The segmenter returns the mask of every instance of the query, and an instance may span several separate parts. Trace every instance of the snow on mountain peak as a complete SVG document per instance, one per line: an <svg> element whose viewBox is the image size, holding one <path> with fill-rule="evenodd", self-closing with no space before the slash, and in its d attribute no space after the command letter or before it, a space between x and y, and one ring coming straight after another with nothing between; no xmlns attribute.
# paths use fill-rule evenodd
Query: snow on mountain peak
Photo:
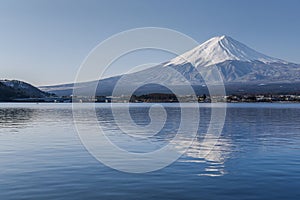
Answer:
<svg viewBox="0 0 300 200"><path fill-rule="evenodd" d="M266 63L287 63L285 61L267 56L252 49L232 38L223 34L222 36L213 37L202 44L187 52L173 59L165 65L174 64L182 64L187 62L187 60L194 64L196 67L200 66L204 67L216 64L221 63L228 60L251 61L256 61L254 60L260 61Z"/></svg>

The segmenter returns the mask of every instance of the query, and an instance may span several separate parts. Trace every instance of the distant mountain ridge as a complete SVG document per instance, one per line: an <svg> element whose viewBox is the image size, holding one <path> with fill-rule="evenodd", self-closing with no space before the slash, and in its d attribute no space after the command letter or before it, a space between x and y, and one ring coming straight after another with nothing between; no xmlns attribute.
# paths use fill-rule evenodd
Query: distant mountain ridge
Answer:
<svg viewBox="0 0 300 200"><path fill-rule="evenodd" d="M0 101L13 101L17 99L26 98L44 98L50 96L50 94L39 89L35 87L28 83L22 81L16 80L0 80Z"/></svg>
<svg viewBox="0 0 300 200"><path fill-rule="evenodd" d="M215 74L213 70L217 68L223 80L227 93L248 92L256 92L255 87L260 92L279 92L292 93L299 92L300 80L300 65L268 56L256 51L228 36L221 36L212 38L202 44L187 52L168 61L153 67L144 70L129 74L107 78L99 81L96 95L110 95L116 83L122 78L124 86L133 85L143 85L146 81L161 83L168 85L175 85L179 87L187 82L194 86L195 90L200 93L207 92L206 84L204 80L214 80ZM63 84L65 85L48 86L40 87L42 90L55 93L59 95L72 95L73 84ZM160 86L152 86L142 87L139 91L141 93L160 92L164 91ZM94 81L77 84L81 91L88 91L90 86L95 83ZM176 70L174 73L170 72L170 68ZM201 71L202 77L199 73L198 70ZM179 76L178 71L182 76ZM183 80L182 75L185 79L187 80Z"/></svg>

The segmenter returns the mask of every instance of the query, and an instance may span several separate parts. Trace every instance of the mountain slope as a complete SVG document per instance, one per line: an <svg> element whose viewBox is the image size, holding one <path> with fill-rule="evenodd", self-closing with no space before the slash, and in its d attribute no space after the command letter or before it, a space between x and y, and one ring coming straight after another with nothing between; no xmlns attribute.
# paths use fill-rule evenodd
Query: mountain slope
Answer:
<svg viewBox="0 0 300 200"><path fill-rule="evenodd" d="M277 88L281 83L288 84L300 83L300 65L292 63L265 55L254 50L228 36L215 37L209 40L189 51L169 61L153 67L137 72L100 80L98 85L97 94L109 95L118 81L121 80L124 87L124 91L126 91L125 86L136 85L142 86L146 83L151 82L160 84L180 86L189 83L192 85L201 87L205 84L204 80L214 80L214 69L218 69L223 79L227 91L235 92L232 88L239 88L234 85L239 85L243 84L247 93L247 85L254 87L263 84L274 84ZM64 94L68 95L72 94L72 84L67 88L63 85L44 87L41 88L46 91L53 92L60 95ZM144 88L142 93L157 92L162 89L153 85ZM90 84L95 82L86 82L78 86L83 91L88 89ZM197 70L201 71L201 76ZM288 88L296 88L294 87L286 87ZM293 89L292 92L296 91Z"/></svg>
<svg viewBox="0 0 300 200"><path fill-rule="evenodd" d="M42 91L39 89L27 83L21 81L15 80L0 80L0 101L11 101L18 98L41 98L48 97L50 94L47 93Z"/></svg>

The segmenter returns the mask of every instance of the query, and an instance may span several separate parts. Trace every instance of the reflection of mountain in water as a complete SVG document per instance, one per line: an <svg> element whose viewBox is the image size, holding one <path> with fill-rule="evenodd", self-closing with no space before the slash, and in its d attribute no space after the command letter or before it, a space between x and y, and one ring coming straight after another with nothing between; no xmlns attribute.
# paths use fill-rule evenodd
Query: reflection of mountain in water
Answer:
<svg viewBox="0 0 300 200"><path fill-rule="evenodd" d="M147 139L135 138L123 133L120 129L128 128L129 133L140 131L140 127L131 127L129 122L124 113L127 108L122 107L118 108L120 119L117 126L113 121L115 120L110 109L97 109L98 120L107 137L115 144L124 150L141 153L154 151L159 149L170 143L180 152L190 145L189 142L193 140L193 134L189 133L184 133L180 134L180 138L177 140L173 140L177 132L178 134L178 128L180 124L180 118L181 112L179 107L169 107L165 107L167 115L167 119L162 130L153 136ZM225 174L224 167L225 162L229 157L232 142L230 138L220 137L209 137L209 134L204 134L207 130L211 115L211 108L201 108L200 125L197 138L195 138L193 143L180 160L180 162L187 162L198 163L196 167L199 168L199 175L214 176L220 176ZM143 107L131 107L130 109L131 119L135 122L137 126L140 125L144 126L151 122L149 115L150 104ZM191 120L190 123L196 123L196 121ZM204 172L200 169L205 167ZM154 121L158 119L155 115ZM188 110L193 108L183 108ZM144 132L140 134L148 134Z"/></svg>
<svg viewBox="0 0 300 200"><path fill-rule="evenodd" d="M194 142L193 144L186 153L187 157L193 158L188 161L191 162L198 162L202 160L204 160L207 165L205 169L205 173L200 173L200 175L213 176L219 176L225 174L224 167L225 161L229 158L231 150L231 146L232 142L230 139L222 137L218 138L210 138L207 140L203 141L197 138ZM211 145L214 144L213 146Z"/></svg>

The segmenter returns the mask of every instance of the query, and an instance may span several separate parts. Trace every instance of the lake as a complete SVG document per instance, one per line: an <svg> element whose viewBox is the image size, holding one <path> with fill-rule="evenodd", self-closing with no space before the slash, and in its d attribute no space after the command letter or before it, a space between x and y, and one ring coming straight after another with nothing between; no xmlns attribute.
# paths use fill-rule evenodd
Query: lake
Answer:
<svg viewBox="0 0 300 200"><path fill-rule="evenodd" d="M77 133L73 118L71 104L25 104L1 103L0 108L0 199L62 199L66 200L87 199L218 199L226 200L231 199L298 199L300 194L300 104L261 103L245 104L241 103L233 104L227 104L227 112L223 130L210 154L204 158L201 154L202 137L207 128L211 113L210 104L200 104L200 121L197 136L191 147L175 162L162 169L151 172L138 174L119 171L106 166L93 157L82 144ZM151 143L159 148L167 144L171 140L178 129L178 120L180 120L180 109L178 104L162 104L165 108L168 115L164 128L156 135L151 136ZM113 138L122 134L115 122L109 104L96 104L96 112L99 123L104 130ZM151 104L133 104L130 109L131 118L138 124L142 126L149 124L150 120L148 113ZM127 139L117 141L120 147L133 152L150 151L152 146L141 144L134 146ZM87 118L80 120L81 126L89 128L91 119ZM118 104L120 110L123 109L122 104ZM183 137L182 146L187 141Z"/></svg>

